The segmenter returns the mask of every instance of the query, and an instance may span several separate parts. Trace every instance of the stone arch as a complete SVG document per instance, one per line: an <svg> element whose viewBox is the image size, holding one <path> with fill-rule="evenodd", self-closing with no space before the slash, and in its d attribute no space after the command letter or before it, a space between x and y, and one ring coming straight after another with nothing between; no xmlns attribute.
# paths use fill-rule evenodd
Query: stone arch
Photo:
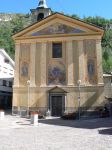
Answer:
<svg viewBox="0 0 112 150"><path fill-rule="evenodd" d="M44 13L39 13L37 17L37 21L39 21L43 19L44 17Z"/></svg>

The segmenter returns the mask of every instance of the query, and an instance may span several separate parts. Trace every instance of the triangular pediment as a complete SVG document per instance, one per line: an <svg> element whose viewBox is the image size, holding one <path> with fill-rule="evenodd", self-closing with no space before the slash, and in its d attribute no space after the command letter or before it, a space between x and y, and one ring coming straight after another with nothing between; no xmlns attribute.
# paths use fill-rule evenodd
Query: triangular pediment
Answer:
<svg viewBox="0 0 112 150"><path fill-rule="evenodd" d="M68 35L72 34L86 34L101 33L99 34L103 35L104 30L92 25L86 23L82 21L75 19L72 18L64 15L62 14L56 13L52 15L26 28L20 32L14 35L13 37L14 39L24 37L28 37L28 38L32 37L36 37L40 36L47 35L47 36L64 34Z"/></svg>
<svg viewBox="0 0 112 150"><path fill-rule="evenodd" d="M52 93L66 93L68 92L63 89L57 86L52 88L47 92Z"/></svg>
<svg viewBox="0 0 112 150"><path fill-rule="evenodd" d="M54 24L49 26L39 31L32 33L31 36L47 35L60 34L72 34L83 33L86 31L73 27L71 27L67 25L60 23L56 23Z"/></svg>

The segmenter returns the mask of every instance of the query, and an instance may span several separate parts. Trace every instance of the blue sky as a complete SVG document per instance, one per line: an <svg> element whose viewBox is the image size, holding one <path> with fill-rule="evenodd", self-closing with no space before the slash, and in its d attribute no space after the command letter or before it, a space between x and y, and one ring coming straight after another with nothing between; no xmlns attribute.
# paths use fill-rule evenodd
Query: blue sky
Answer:
<svg viewBox="0 0 112 150"><path fill-rule="evenodd" d="M104 17L108 19L112 19L112 0L47 0L47 3L50 8L52 8L52 10L60 12L64 12L66 14L76 14L81 17L86 16L99 16ZM0 13L29 13L31 8L36 8L39 0L0 0Z"/></svg>

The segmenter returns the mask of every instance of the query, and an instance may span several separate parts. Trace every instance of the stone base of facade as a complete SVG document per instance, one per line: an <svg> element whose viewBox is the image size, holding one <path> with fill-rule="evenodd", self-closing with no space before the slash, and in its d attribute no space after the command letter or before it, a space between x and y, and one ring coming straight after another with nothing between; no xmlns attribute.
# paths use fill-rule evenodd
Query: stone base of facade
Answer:
<svg viewBox="0 0 112 150"><path fill-rule="evenodd" d="M79 108L79 99L80 101L80 108L88 110L93 110L93 108L101 107L105 105L104 90L103 84L102 86L97 85L99 86L81 86L80 89L80 91L78 87L54 87L56 88L49 87L45 87L37 88L39 87L33 88L35 87L30 87L29 94L27 88L16 88L16 87L14 88L13 101L13 113L16 112L18 112L17 113L23 109L23 110L27 110L28 107L30 110L31 111L38 111L45 115L49 109L49 111L53 111L54 108L55 110L55 104L61 108L60 106L61 104L63 108L63 113L66 112L77 112ZM55 103L55 99L58 98L59 100L59 102L62 95L63 101L60 105L60 103L58 105ZM52 102L52 98L53 100L54 102ZM80 98L79 96L80 94ZM51 114L52 116L52 113Z"/></svg>

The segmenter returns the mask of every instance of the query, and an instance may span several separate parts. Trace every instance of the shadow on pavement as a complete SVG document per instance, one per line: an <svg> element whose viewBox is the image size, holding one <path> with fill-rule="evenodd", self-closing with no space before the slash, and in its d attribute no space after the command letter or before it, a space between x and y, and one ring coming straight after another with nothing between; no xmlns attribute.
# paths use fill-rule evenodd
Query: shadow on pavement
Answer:
<svg viewBox="0 0 112 150"><path fill-rule="evenodd" d="M104 119L100 118L96 119L83 120L77 121L79 120L63 120L59 118L57 119L53 119L39 120L39 123L47 124L50 125L63 126L77 128L94 129L99 128L112 127L112 118L102 118Z"/></svg>
<svg viewBox="0 0 112 150"><path fill-rule="evenodd" d="M109 134L107 133L111 134L112 133L111 129L112 131L112 119L111 117L109 118L102 118L92 119L84 120L86 119L76 120L64 120L60 118L56 118L44 119L39 119L39 123L45 124L47 125L62 126L74 128L90 129L105 128L109 128L104 130L99 129L99 134L107 134L105 133ZM17 119L17 122L15 123L23 125L28 125L30 124L30 120L29 118L25 118L21 120L21 117L19 120L18 116L16 119L15 115L13 118L14 120ZM5 113L6 115L7 117L7 115L12 116L10 113L12 112L10 111L9 111Z"/></svg>
<svg viewBox="0 0 112 150"><path fill-rule="evenodd" d="M99 134L110 135L112 135L112 128L107 129L99 130Z"/></svg>

